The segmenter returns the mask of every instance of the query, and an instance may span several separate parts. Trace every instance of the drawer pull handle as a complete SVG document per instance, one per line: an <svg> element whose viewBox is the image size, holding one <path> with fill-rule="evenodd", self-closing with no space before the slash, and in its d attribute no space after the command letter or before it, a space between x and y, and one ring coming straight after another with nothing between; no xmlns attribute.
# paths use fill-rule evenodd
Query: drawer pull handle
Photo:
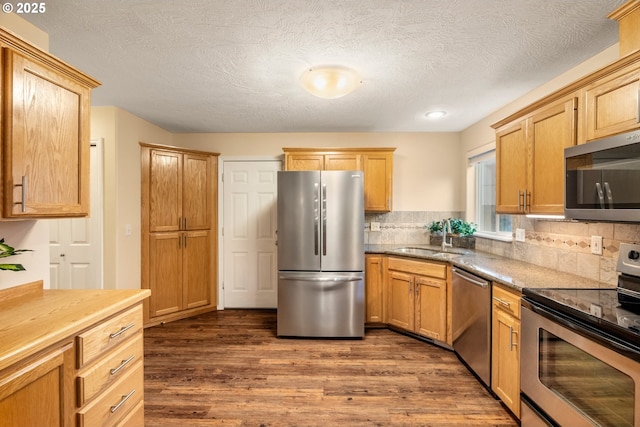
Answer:
<svg viewBox="0 0 640 427"><path fill-rule="evenodd" d="M115 368L110 369L110 375L114 375L120 370L123 368L130 362L134 359L135 355L131 355L130 357L125 360L122 360L121 364Z"/></svg>
<svg viewBox="0 0 640 427"><path fill-rule="evenodd" d="M121 406L125 404L128 399L134 394L135 390L136 389L134 389L126 395L123 395L121 400L117 405L113 406L111 406L110 411L112 413L114 413L119 410Z"/></svg>
<svg viewBox="0 0 640 427"><path fill-rule="evenodd" d="M113 333L112 332L109 336L110 339L112 339L116 338L128 330L134 327L136 323L132 323L122 328L117 332Z"/></svg>
<svg viewBox="0 0 640 427"><path fill-rule="evenodd" d="M497 297L494 297L492 298L500 304L508 308L510 308L510 303L503 300Z"/></svg>

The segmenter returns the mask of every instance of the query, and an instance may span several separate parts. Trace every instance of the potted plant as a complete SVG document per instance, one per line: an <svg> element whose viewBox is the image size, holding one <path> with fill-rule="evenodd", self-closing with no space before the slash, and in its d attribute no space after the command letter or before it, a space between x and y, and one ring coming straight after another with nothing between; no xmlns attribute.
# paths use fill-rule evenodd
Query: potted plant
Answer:
<svg viewBox="0 0 640 427"><path fill-rule="evenodd" d="M473 235L477 229L477 225L471 222L467 222L458 218L449 218L448 220L451 230L447 235L451 237L453 247L472 249L475 249L475 238ZM430 231L430 244L435 245L440 245L442 242L442 221L433 221L425 227Z"/></svg>

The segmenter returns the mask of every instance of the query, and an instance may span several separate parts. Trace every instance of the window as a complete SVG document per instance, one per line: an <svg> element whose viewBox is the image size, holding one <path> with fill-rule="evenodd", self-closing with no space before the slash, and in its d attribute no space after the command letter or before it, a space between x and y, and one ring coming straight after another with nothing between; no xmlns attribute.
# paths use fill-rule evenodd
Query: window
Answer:
<svg viewBox="0 0 640 427"><path fill-rule="evenodd" d="M496 170L495 149L493 144L483 147L470 153L467 177L467 219L474 222L478 225L476 234L480 236L502 240L512 240L512 233L511 215L496 215Z"/></svg>

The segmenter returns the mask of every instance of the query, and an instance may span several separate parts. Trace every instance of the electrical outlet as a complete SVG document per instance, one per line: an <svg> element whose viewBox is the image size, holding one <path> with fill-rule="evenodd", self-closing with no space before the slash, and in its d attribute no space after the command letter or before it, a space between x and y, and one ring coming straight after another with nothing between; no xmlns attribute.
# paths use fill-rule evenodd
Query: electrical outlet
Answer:
<svg viewBox="0 0 640 427"><path fill-rule="evenodd" d="M603 237L601 236L591 236L591 253L594 254L598 255L602 255L603 251Z"/></svg>
<svg viewBox="0 0 640 427"><path fill-rule="evenodd" d="M125 235L127 236L131 236L132 234L132 225L130 224L126 224L125 227Z"/></svg>
<svg viewBox="0 0 640 427"><path fill-rule="evenodd" d="M519 242L525 242L525 230L520 228L516 228L515 235L515 240Z"/></svg>
<svg viewBox="0 0 640 427"><path fill-rule="evenodd" d="M602 306L595 304L592 303L590 306L590 314L598 318L602 318Z"/></svg>
<svg viewBox="0 0 640 427"><path fill-rule="evenodd" d="M371 222L370 225L370 230L373 231L380 231L380 223L378 222Z"/></svg>

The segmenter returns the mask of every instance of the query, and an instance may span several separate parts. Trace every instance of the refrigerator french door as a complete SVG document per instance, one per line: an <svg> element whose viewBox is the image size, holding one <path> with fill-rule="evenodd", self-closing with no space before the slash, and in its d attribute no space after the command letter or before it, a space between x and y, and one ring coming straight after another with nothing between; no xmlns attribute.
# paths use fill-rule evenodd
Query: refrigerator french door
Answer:
<svg viewBox="0 0 640 427"><path fill-rule="evenodd" d="M364 212L363 171L280 171L278 175L278 290L277 335L296 337L355 338L364 337Z"/></svg>

